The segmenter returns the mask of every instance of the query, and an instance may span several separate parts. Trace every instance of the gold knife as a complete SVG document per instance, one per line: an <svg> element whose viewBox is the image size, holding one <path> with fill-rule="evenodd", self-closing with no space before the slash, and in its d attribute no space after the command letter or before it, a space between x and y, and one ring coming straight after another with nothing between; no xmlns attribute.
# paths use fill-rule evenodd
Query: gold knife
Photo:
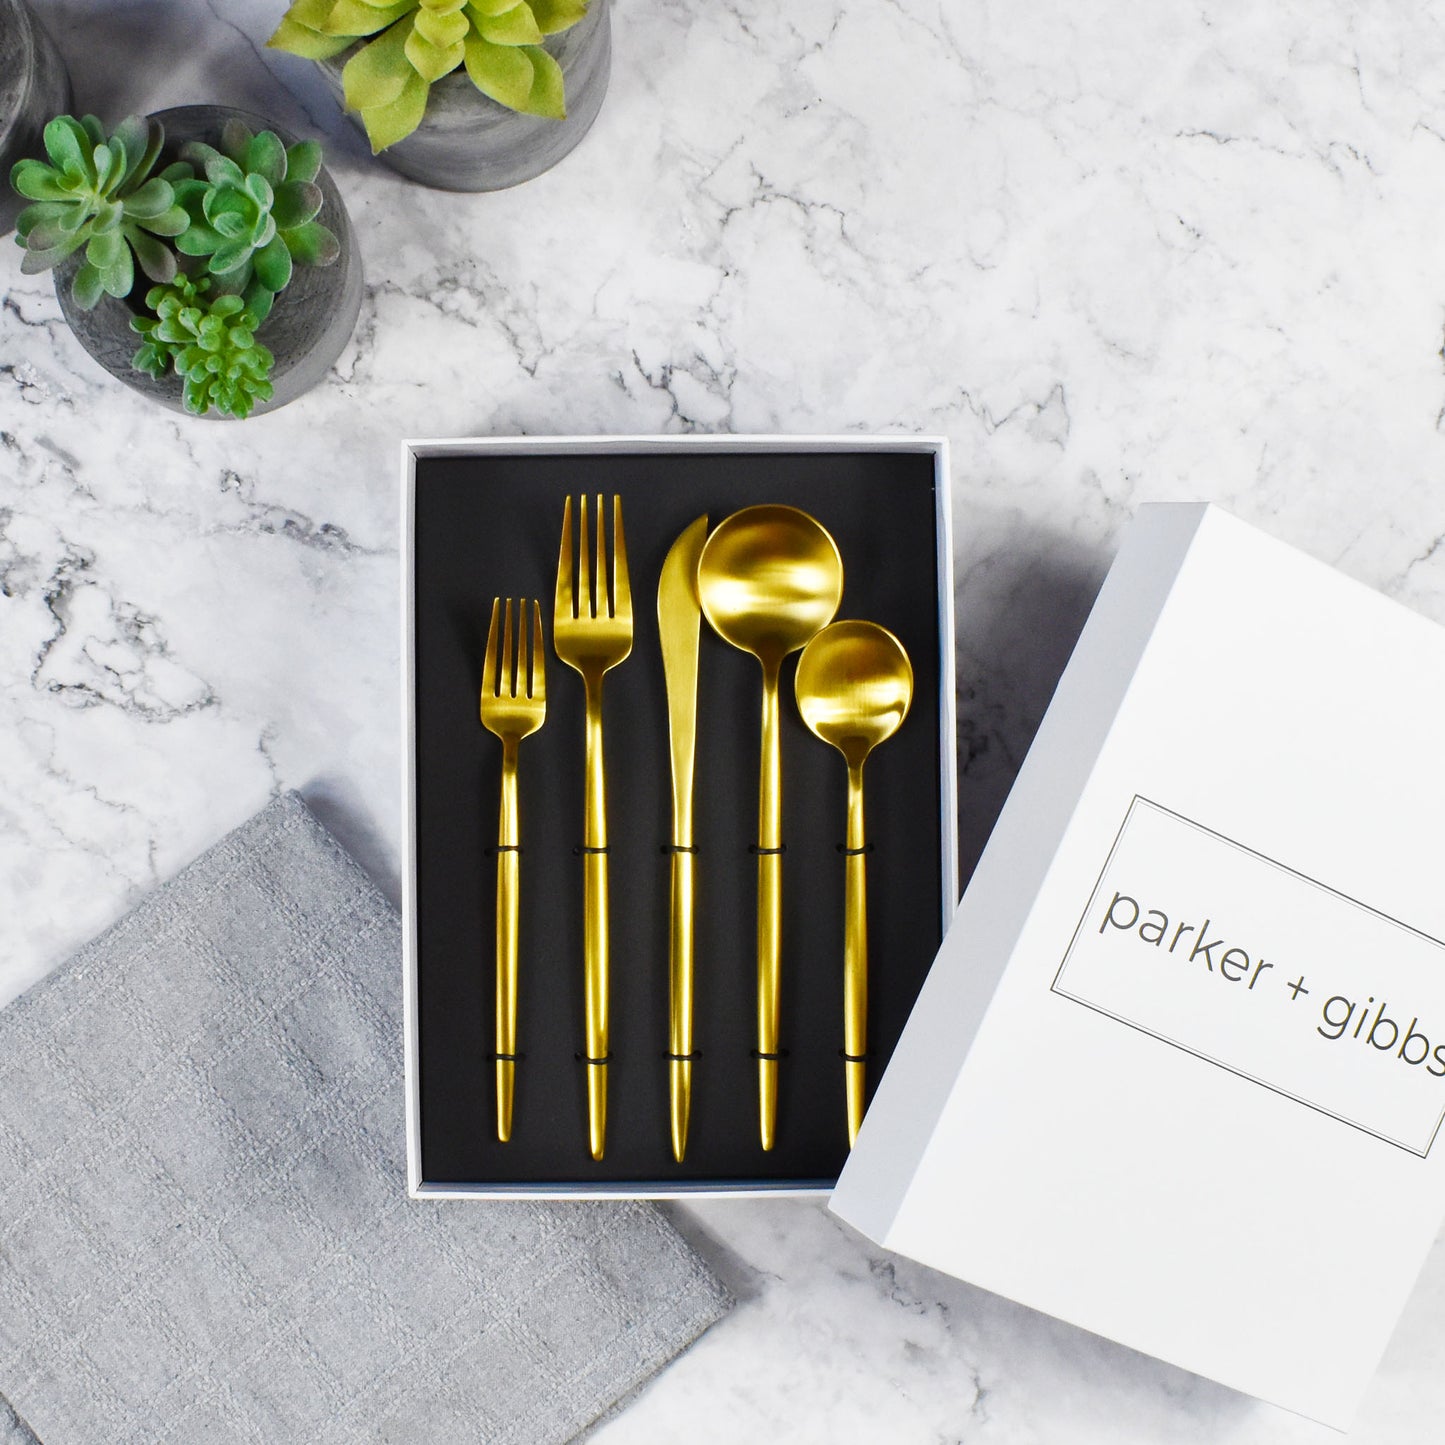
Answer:
<svg viewBox="0 0 1445 1445"><path fill-rule="evenodd" d="M668 704L673 814L669 956L670 1001L669 1060L672 1148L678 1163L684 1160L690 1116L693 1022L693 970L695 855L693 848L693 789L700 612L696 581L698 559L707 536L708 518L705 514L689 525L673 544L663 564L658 593L658 616Z"/></svg>

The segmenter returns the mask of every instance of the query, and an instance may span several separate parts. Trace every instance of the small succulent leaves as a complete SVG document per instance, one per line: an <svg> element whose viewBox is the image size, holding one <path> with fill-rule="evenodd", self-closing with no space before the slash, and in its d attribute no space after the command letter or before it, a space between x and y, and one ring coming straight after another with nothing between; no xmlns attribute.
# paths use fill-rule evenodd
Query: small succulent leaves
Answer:
<svg viewBox="0 0 1445 1445"><path fill-rule="evenodd" d="M302 183L315 181L320 172L322 157L322 149L320 143L313 140L307 140L293 145L286 150L286 160L285 179Z"/></svg>
<svg viewBox="0 0 1445 1445"><path fill-rule="evenodd" d="M274 132L267 130L255 135L246 147L244 165L248 174L262 178L272 187L278 187L287 179L288 157L285 146Z"/></svg>
<svg viewBox="0 0 1445 1445"><path fill-rule="evenodd" d="M44 147L54 166L66 176L84 176L94 188L95 182L93 159L94 147L104 144L103 136L97 137L72 116L64 115L53 119L44 127L43 138Z"/></svg>
<svg viewBox="0 0 1445 1445"><path fill-rule="evenodd" d="M419 23L414 24L404 46L406 56L415 71L429 86L461 65L464 57L464 40L467 26L462 17L463 38L441 46L421 34Z"/></svg>
<svg viewBox="0 0 1445 1445"><path fill-rule="evenodd" d="M151 173L159 156L164 137L163 127L158 121L133 115L122 120L113 133L112 144L118 143L124 150L126 158L117 189L123 192L128 192L138 187Z"/></svg>
<svg viewBox="0 0 1445 1445"><path fill-rule="evenodd" d="M550 118L565 118L565 89L561 69L542 44L545 37L569 29L587 14L588 0L370 0L294 0L268 44L313 59L325 59L345 48L334 41L363 41L343 67L342 78L346 106L360 115L375 154L411 134L424 116L431 85L462 66L478 90L509 109Z"/></svg>
<svg viewBox="0 0 1445 1445"><path fill-rule="evenodd" d="M277 29L267 41L268 46L309 60L318 61L328 59L347 49L353 42L353 37L345 35L331 36L300 24L288 16L282 19Z"/></svg>
<svg viewBox="0 0 1445 1445"><path fill-rule="evenodd" d="M582 20L587 13L587 0L530 0L530 6L537 25L544 36L559 33L568 29Z"/></svg>
<svg viewBox="0 0 1445 1445"><path fill-rule="evenodd" d="M269 46L312 60L327 59L350 47L357 38L378 33L415 8L417 0L388 0L384 3L373 3L369 0L294 0L275 32L267 42Z"/></svg>
<svg viewBox="0 0 1445 1445"><path fill-rule="evenodd" d="M429 42L442 47L456 44L465 39L470 27L469 18L464 14L465 0L447 0L444 5L423 5L416 15L413 30Z"/></svg>
<svg viewBox="0 0 1445 1445"><path fill-rule="evenodd" d="M274 293L283 290L291 279L293 267L292 257L283 238L279 234L272 237L268 243L256 251L253 260L254 276L265 288Z"/></svg>
<svg viewBox="0 0 1445 1445"><path fill-rule="evenodd" d="M254 277L271 293L284 289L291 279L293 264L328 265L339 255L339 242L330 230L315 220L324 198L314 179L320 167L320 147L311 141L287 149L272 131L254 134L240 122L228 122L221 137L221 150L196 142L183 148L185 162L203 167L205 178L176 182L177 196L190 222L175 244L184 255L205 259L205 269L218 280L220 291L244 292ZM294 159L299 176L290 174Z"/></svg>
<svg viewBox="0 0 1445 1445"><path fill-rule="evenodd" d="M480 91L515 111L555 119L565 118L565 85L561 68L550 54L540 46L515 47L496 45L475 37L468 44L467 68L469 76Z"/></svg>
<svg viewBox="0 0 1445 1445"><path fill-rule="evenodd" d="M254 278L242 294L247 312L253 317L258 328L270 314L276 298L276 293L263 285L260 280Z"/></svg>
<svg viewBox="0 0 1445 1445"><path fill-rule="evenodd" d="M275 393L270 378L275 356L254 337L259 321L247 301L234 294L222 294L207 302L204 294L211 284L209 278L179 278L174 285L153 287L145 299L155 316L133 318L131 326L143 339L131 362L135 368L160 379L172 368L182 379L186 409L201 416L212 409L237 419L248 416L256 403L269 400Z"/></svg>
<svg viewBox="0 0 1445 1445"><path fill-rule="evenodd" d="M388 106L398 101L409 84L419 79L406 56L406 43L410 33L410 23L404 20L396 23L377 39L359 50L345 65L342 76L345 102L349 109L362 113Z"/></svg>
<svg viewBox="0 0 1445 1445"><path fill-rule="evenodd" d="M320 187L309 181L285 180L276 188L271 208L272 216L278 229L283 231L297 227L313 219L322 207L323 197Z"/></svg>
<svg viewBox="0 0 1445 1445"><path fill-rule="evenodd" d="M405 51L412 24L405 18L356 53L342 69L343 89L347 106L360 114L375 154L413 132L424 114L430 84L413 69Z"/></svg>
<svg viewBox="0 0 1445 1445"><path fill-rule="evenodd" d="M174 280L178 270L176 258L171 249L153 236L138 230L129 237L134 256L144 274L153 282L166 283Z"/></svg>
<svg viewBox="0 0 1445 1445"><path fill-rule="evenodd" d="M329 34L344 34L349 38L377 33L416 8L416 0L378 0L377 4L369 0L332 0L326 17L321 26Z"/></svg>
<svg viewBox="0 0 1445 1445"><path fill-rule="evenodd" d="M158 177L152 177L124 199L121 205L125 215L135 220L166 220L166 213L174 206L174 193L171 185Z"/></svg>
<svg viewBox="0 0 1445 1445"><path fill-rule="evenodd" d="M497 45L510 46L522 46L539 44L544 38L528 3L518 3L497 16L482 16L475 24L482 39Z"/></svg>
<svg viewBox="0 0 1445 1445"><path fill-rule="evenodd" d="M565 80L560 66L551 54L539 46L529 46L524 49L534 67L534 83L524 110L528 113L554 119L565 119Z"/></svg>
<svg viewBox="0 0 1445 1445"><path fill-rule="evenodd" d="M475 35L468 40L466 48L466 70L475 87L483 94L514 111L525 111L535 78L534 66L523 49L492 44Z"/></svg>
<svg viewBox="0 0 1445 1445"><path fill-rule="evenodd" d="M79 120L70 116L54 117L44 129L43 140L48 162L29 157L12 168L11 183L20 196L32 201L17 217L16 241L26 249L21 271L31 275L53 268L84 247L84 259L72 282L72 296L81 308L93 307L103 294L126 295L134 283L136 263L155 280L167 274L167 266L153 237L177 235L187 221L166 178L151 176L164 135L158 122L133 116L121 122L108 139L98 118L88 115ZM173 256L168 274L174 275Z"/></svg>

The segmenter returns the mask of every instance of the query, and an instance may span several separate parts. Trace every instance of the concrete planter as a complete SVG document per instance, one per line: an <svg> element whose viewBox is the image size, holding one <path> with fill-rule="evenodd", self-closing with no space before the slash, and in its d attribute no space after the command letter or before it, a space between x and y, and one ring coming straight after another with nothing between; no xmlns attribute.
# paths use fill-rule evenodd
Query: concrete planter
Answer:
<svg viewBox="0 0 1445 1445"><path fill-rule="evenodd" d="M564 76L568 114L561 120L519 114L480 94L462 69L433 85L424 120L411 136L381 152L376 159L402 175L437 189L472 192L505 189L536 177L557 164L582 140L599 113L610 77L611 48L608 0L592 0L587 16L571 28L547 39L545 48L558 61ZM344 105L341 72L354 48L318 65L338 100Z"/></svg>
<svg viewBox="0 0 1445 1445"><path fill-rule="evenodd" d="M257 339L275 355L272 400L256 405L252 417L279 409L315 386L333 365L355 328L363 292L362 266L344 203L324 165L317 178L325 200L317 219L338 237L342 254L327 267L296 266L290 284L278 295L270 314L257 332ZM67 323L87 352L116 379L162 406L185 413L182 378L170 373L158 379L132 368L131 359L142 339L129 327L151 283L141 277L130 297L119 299L106 296L91 310L80 309L71 298L71 281L80 261L79 253L56 270L56 291ZM288 147L298 138L259 116L221 106L197 105L163 110L154 115L166 129L163 160L175 158L184 143L195 140L216 144L224 122L235 116L256 131L272 129Z"/></svg>
<svg viewBox="0 0 1445 1445"><path fill-rule="evenodd" d="M9 175L14 163L24 157L43 157L42 134L44 125L54 116L66 113L73 107L69 74L57 50L25 0L0 0L0 236L12 230L20 210L28 203L10 188Z"/></svg>

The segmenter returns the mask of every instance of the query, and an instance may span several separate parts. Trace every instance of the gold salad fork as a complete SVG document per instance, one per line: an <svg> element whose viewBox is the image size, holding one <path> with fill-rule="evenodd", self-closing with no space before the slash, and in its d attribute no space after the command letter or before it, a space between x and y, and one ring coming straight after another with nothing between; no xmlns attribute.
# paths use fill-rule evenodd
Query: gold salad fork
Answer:
<svg viewBox="0 0 1445 1445"><path fill-rule="evenodd" d="M497 847L495 960L496 966L495 1037L496 1123L498 1140L509 1141L512 1127L517 1049L519 842L517 768L519 741L541 727L545 717L545 653L539 603L533 599L530 647L526 622L526 601L518 599L516 644L514 650L512 600L496 598L493 604L484 661L479 714L484 727L502 740L503 750Z"/></svg>
<svg viewBox="0 0 1445 1445"><path fill-rule="evenodd" d="M582 674L586 691L586 777L583 851L584 873L584 1000L589 1139L591 1158L602 1159L605 1148L609 1035L608 880L605 776L603 755L602 688L604 674L627 657L632 647L633 613L620 497L613 497L613 555L609 587L603 498L598 494L595 570L589 553L587 499L580 496L575 587L571 497L566 498L555 593L553 645L559 659Z"/></svg>

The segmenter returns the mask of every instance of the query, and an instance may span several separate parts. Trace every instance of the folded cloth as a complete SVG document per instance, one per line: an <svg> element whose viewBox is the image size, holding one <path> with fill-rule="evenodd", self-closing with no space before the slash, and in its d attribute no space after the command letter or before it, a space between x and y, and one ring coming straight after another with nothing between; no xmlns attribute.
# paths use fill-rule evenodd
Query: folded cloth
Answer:
<svg viewBox="0 0 1445 1445"><path fill-rule="evenodd" d="M0 1014L0 1388L43 1445L357 1445L361 1442L537 1444L568 1439L694 1339L728 1307L726 1292L660 1214L644 1203L413 1202L405 1197L399 921L394 911L295 795L280 798Z"/></svg>

